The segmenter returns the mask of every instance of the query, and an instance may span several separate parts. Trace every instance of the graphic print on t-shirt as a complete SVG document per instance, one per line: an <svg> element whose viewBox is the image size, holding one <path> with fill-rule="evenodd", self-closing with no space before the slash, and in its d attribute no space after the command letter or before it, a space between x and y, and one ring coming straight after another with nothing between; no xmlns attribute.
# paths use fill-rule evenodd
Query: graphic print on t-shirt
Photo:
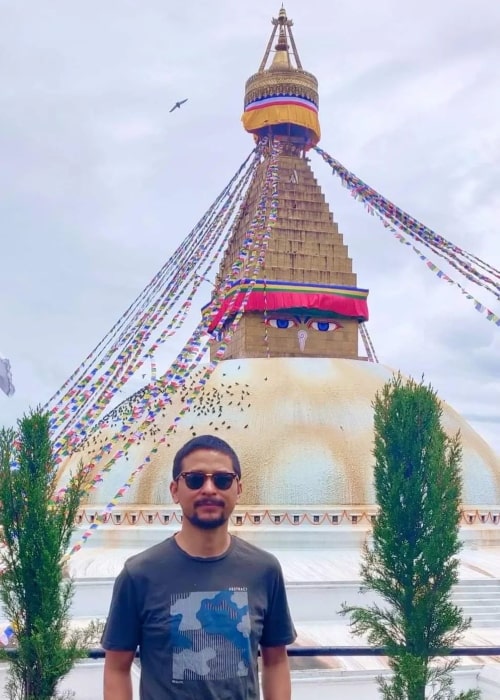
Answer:
<svg viewBox="0 0 500 700"><path fill-rule="evenodd" d="M172 681L179 681L203 679L208 680L219 680L247 676L251 660L248 594L245 589L205 592L195 592L172 595L170 611L172 626L172 641L173 653Z"/></svg>

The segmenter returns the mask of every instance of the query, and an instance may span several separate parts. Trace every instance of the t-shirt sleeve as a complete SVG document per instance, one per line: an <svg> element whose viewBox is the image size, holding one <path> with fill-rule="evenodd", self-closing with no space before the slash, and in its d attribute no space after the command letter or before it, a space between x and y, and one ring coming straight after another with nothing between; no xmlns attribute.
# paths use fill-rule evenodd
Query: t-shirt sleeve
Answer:
<svg viewBox="0 0 500 700"><path fill-rule="evenodd" d="M128 571L125 567L115 580L110 607L101 641L102 647L110 651L135 651L140 643L140 620L136 590L134 583Z"/></svg>
<svg viewBox="0 0 500 700"><path fill-rule="evenodd" d="M291 617L288 605L283 574L280 566L277 561L275 567L269 588L270 593L269 606L264 621L262 636L260 642L261 646L268 647L285 645L290 644L296 639L296 632Z"/></svg>

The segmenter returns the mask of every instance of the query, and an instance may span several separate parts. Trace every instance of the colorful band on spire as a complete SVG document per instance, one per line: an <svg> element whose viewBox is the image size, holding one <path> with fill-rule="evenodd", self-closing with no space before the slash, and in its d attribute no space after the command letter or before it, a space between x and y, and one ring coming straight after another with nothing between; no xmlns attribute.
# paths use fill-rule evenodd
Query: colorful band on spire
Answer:
<svg viewBox="0 0 500 700"><path fill-rule="evenodd" d="M318 109L317 105L311 100L307 98L290 95L279 95L275 96L258 98L249 103L245 108L245 112L247 112L271 106L282 105L295 105L302 106L317 113Z"/></svg>
<svg viewBox="0 0 500 700"><path fill-rule="evenodd" d="M247 105L242 117L242 122L246 131L254 133L272 126L288 124L299 126L309 131L313 146L319 142L321 135L318 113L318 108L313 101L306 98L287 95L276 95L269 97L261 98L254 100Z"/></svg>

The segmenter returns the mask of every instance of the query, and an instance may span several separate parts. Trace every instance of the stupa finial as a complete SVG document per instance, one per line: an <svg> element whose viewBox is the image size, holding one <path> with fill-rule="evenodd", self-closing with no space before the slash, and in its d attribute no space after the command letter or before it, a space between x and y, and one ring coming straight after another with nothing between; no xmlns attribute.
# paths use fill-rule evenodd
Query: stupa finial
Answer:
<svg viewBox="0 0 500 700"><path fill-rule="evenodd" d="M259 72L264 71L268 62L272 47L277 33L278 33L278 41L275 47L277 53L282 52L286 52L288 66L292 68L289 56L289 51L291 47L295 63L297 69L302 70L302 67L292 31L293 20L289 19L283 4L282 4L277 18L272 18L273 29L263 58L259 67ZM284 63L282 55L276 60L276 55L273 64L279 63L282 67Z"/></svg>
<svg viewBox="0 0 500 700"><path fill-rule="evenodd" d="M277 18L272 18L273 28L262 60L257 72L247 80L245 92L243 123L245 129L254 134L257 139L271 135L292 136L297 142L301 141L307 149L320 140L320 130L318 118L318 84L314 75L303 70L292 31L293 21L288 18L284 5L282 5ZM274 55L271 62L268 61L274 44Z"/></svg>

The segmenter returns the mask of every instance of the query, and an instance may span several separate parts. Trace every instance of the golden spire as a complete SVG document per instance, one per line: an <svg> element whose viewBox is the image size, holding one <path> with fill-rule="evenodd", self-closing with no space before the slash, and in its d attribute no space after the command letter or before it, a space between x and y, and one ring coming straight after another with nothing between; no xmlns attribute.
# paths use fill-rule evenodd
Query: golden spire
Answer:
<svg viewBox="0 0 500 700"><path fill-rule="evenodd" d="M292 68L289 54L289 48L285 26L287 21L286 13L282 5L278 20L273 20L279 27L279 31L278 42L275 47L275 54L272 62L268 70L277 70L290 69Z"/></svg>
<svg viewBox="0 0 500 700"><path fill-rule="evenodd" d="M302 139L306 148L316 144L320 138L320 130L318 116L318 84L314 75L303 70L292 31L293 21L288 18L283 4L277 18L272 18L273 29L258 71L247 80L245 92L243 123L245 129L253 134L258 139L273 133L282 135L288 133ZM269 66L269 57L274 44L275 53Z"/></svg>
<svg viewBox="0 0 500 700"><path fill-rule="evenodd" d="M301 62L298 53L292 31L293 21L288 19L284 6L282 5L277 18L272 18L273 29L262 61L259 67L259 72L264 71L268 61L272 46L279 28L278 42L275 47L278 57L275 56L270 69L278 62L282 67L284 63L284 57L278 55L282 52L286 52L287 64L290 69L292 67L289 50L291 45L293 55L297 69L302 70Z"/></svg>

